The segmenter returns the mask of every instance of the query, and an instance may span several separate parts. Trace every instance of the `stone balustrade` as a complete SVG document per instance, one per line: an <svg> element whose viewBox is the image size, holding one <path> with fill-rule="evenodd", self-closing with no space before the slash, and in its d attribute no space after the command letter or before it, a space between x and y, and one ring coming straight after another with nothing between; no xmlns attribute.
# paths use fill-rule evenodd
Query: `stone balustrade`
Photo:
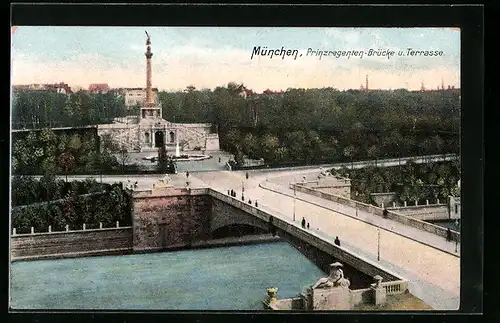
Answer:
<svg viewBox="0 0 500 323"><path fill-rule="evenodd" d="M102 222L99 223L99 228L96 228L88 229L86 223L82 223L82 229L72 230L69 229L69 225L65 225L65 230L61 231L53 231L51 225L49 225L46 232L35 232L34 227L30 227L30 233L17 233L17 229L15 228L12 229L12 236L29 236L33 235L56 234L64 234L70 232L91 231L113 230L118 229L128 229L132 227L130 226L120 227L119 222L120 221L116 221L115 227L111 227L107 228L103 227Z"/></svg>
<svg viewBox="0 0 500 323"><path fill-rule="evenodd" d="M396 280L398 281L383 282L382 281L381 286L385 288L387 295L395 295L405 293L408 289L408 282L403 280Z"/></svg>
<svg viewBox="0 0 500 323"><path fill-rule="evenodd" d="M310 188L299 185L292 184L290 184L290 188L305 193L326 199L355 208L359 210L371 213L379 216L383 216L383 208L357 201L337 195L326 193ZM447 229L436 225L401 214L401 213L392 210L388 211L387 218L412 227L435 234L444 238L447 238ZM460 241L460 233L451 229L452 240L456 241Z"/></svg>

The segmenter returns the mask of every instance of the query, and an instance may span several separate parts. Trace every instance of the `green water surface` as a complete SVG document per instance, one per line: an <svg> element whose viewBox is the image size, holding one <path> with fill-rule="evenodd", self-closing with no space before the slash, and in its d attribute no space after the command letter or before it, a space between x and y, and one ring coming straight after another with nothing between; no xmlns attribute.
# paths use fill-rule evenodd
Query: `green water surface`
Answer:
<svg viewBox="0 0 500 323"><path fill-rule="evenodd" d="M313 284L316 280L326 275L322 271L290 245L284 242L171 252L115 256L92 257L54 260L24 261L11 263L11 307L19 309L148 309L171 310L261 310L267 287L277 286L279 298L296 297L305 286Z"/></svg>

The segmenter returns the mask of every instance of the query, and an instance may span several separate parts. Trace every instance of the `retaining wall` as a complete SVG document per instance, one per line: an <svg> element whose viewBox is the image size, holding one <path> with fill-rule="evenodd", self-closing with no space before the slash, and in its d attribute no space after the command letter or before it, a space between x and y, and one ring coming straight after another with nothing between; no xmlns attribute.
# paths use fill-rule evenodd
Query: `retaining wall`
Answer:
<svg viewBox="0 0 500 323"><path fill-rule="evenodd" d="M440 220L455 219L456 217L452 218L450 213L446 204L431 204L427 205L414 205L405 207L387 208L387 209L401 214L407 216L420 220L424 221L433 220Z"/></svg>
<svg viewBox="0 0 500 323"><path fill-rule="evenodd" d="M52 232L12 235L10 240L11 260L25 260L30 259L78 256L91 255L101 255L132 251L132 227L124 227L122 228L110 228L72 231Z"/></svg>
<svg viewBox="0 0 500 323"><path fill-rule="evenodd" d="M386 205L387 206L397 201L397 193L393 192L389 192L385 193L371 193L370 195L374 201L378 206Z"/></svg>
<svg viewBox="0 0 500 323"><path fill-rule="evenodd" d="M173 188L167 189L141 192L134 195L133 223L133 247L135 251L154 250L163 250L161 249L189 246L194 242L208 240L211 238L210 226L211 218L211 201L209 196L207 196L207 189L184 189Z"/></svg>

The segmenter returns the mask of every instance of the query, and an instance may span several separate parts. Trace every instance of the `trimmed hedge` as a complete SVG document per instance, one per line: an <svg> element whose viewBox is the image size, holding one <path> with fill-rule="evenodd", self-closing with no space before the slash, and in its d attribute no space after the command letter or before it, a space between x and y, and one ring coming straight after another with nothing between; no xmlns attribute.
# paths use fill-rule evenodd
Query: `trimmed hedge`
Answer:
<svg viewBox="0 0 500 323"><path fill-rule="evenodd" d="M117 220L121 225L126 226L131 225L132 198L131 192L123 188L121 184L100 184L93 180L75 181L68 183L58 180L51 182L47 179L36 180L23 178L15 183L25 181L23 186L12 185L12 189L17 195L13 194L13 199L16 198L17 207L13 205L11 212L11 227L16 229L17 233L29 233L32 226L36 232L47 232L49 224L54 232L64 230L66 225L71 229L81 229L85 222L87 229L98 228L100 221L104 227L114 226ZM43 182L47 182L57 189L51 195L52 199L43 201ZM31 187L26 187L27 183L34 183Z"/></svg>

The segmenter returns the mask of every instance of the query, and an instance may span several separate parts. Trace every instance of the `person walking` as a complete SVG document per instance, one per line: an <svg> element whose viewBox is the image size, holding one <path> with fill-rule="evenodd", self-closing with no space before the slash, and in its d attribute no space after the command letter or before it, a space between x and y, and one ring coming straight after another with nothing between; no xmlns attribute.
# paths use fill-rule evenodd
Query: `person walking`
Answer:
<svg viewBox="0 0 500 323"><path fill-rule="evenodd" d="M388 210L384 208L383 213L383 217L386 218L387 218L388 214Z"/></svg>
<svg viewBox="0 0 500 323"><path fill-rule="evenodd" d="M450 228L447 228L447 238L446 236L447 241L451 241L451 239L452 237Z"/></svg>
<svg viewBox="0 0 500 323"><path fill-rule="evenodd" d="M220 164L221 162L221 158L220 156L218 160L219 162Z"/></svg>
<svg viewBox="0 0 500 323"><path fill-rule="evenodd" d="M246 179L250 178L249 177L249 175L247 171L246 173Z"/></svg>
<svg viewBox="0 0 500 323"><path fill-rule="evenodd" d="M340 241L337 235L334 242L336 244L334 245L340 246Z"/></svg>
<svg viewBox="0 0 500 323"><path fill-rule="evenodd" d="M301 222L302 229L303 227L304 229L306 225L306 221L304 217L303 218Z"/></svg>
<svg viewBox="0 0 500 323"><path fill-rule="evenodd" d="M310 225L308 221L307 223L307 229L311 228L310 227Z"/></svg>

